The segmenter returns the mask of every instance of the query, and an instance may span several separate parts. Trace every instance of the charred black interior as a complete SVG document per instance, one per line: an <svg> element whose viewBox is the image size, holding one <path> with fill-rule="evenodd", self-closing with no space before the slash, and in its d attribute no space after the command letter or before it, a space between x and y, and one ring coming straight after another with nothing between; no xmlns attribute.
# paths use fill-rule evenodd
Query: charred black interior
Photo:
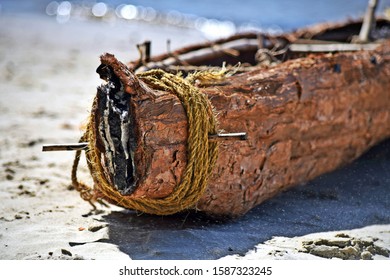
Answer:
<svg viewBox="0 0 390 280"><path fill-rule="evenodd" d="M135 174L134 157L133 152L135 148L134 134L131 128L132 121L131 117L130 96L124 92L122 84L119 79L114 73L111 67L104 65L99 65L97 72L106 83L97 88L97 112L99 123L97 124L98 128L98 135L103 146L104 160L103 164L110 181L121 194L126 195L131 194L135 189Z"/></svg>
<svg viewBox="0 0 390 280"><path fill-rule="evenodd" d="M221 67L224 63L227 65L235 65L240 64L244 66L268 65L274 62L280 62L308 55L305 53L294 53L289 50L289 45L295 43L305 44L310 42L323 44L330 43L351 43L355 37L359 35L360 30L363 22L359 22L350 22L346 24L333 27L326 28L322 31L314 32L310 29L296 32L294 36L275 36L253 33L233 35L232 37L215 41L211 44L198 45L191 47L185 48L179 51L151 59L149 63L137 65L134 70L142 72L150 69L159 68L172 72L179 71L186 73L192 71L190 67ZM383 19L377 19L375 26L371 31L369 37L370 42L383 39L390 38L390 21Z"/></svg>
<svg viewBox="0 0 390 280"><path fill-rule="evenodd" d="M317 40L332 41L342 42L347 43L352 41L353 37L359 34L362 24L361 22L352 22L343 26L329 29L324 32L310 36L304 35L303 37ZM387 20L376 20L375 27L370 34L370 40L376 40L388 38L390 37L390 22Z"/></svg>

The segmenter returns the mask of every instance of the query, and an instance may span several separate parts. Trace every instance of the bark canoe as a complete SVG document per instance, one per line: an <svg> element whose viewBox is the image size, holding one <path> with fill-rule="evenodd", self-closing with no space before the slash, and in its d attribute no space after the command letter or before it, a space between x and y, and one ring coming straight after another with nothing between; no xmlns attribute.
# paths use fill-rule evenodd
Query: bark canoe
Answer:
<svg viewBox="0 0 390 280"><path fill-rule="evenodd" d="M217 130L230 133L247 132L247 140L219 140L218 158L208 179L206 188L190 208L212 215L239 216L285 189L307 181L351 162L374 145L390 136L390 23L385 20L378 20L371 45L360 45L353 49L343 49L359 31L361 22L332 25L322 25L279 36L251 33L237 35L209 43L195 45L152 58L145 51L139 60L126 64L121 63L111 54L102 55L98 73L107 82L99 87L92 110L92 128L95 138L88 138L90 149L94 149L102 167L99 172L90 165L94 183L95 196L128 208L134 208L125 201L149 199L160 200L172 194L182 178L187 164L188 119L184 108L178 97L168 90L151 88L138 74L151 69L161 69L173 73L181 70L184 76L195 70L208 69L213 66L242 64L234 74L216 82L197 85L200 92L205 94L214 108L214 114L218 122ZM96 174L100 172L111 186L113 191L120 194L121 199L113 199ZM325 45L331 48L323 51L305 51L305 47L311 46ZM153 214L173 214L163 212L134 209Z"/></svg>

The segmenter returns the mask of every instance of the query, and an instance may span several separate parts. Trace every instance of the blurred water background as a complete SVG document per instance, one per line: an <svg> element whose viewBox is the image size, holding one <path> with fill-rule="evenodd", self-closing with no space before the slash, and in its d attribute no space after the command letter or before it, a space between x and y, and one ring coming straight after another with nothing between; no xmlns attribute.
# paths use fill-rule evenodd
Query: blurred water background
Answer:
<svg viewBox="0 0 390 280"><path fill-rule="evenodd" d="M85 0L63 1L37 0L0 0L0 14L38 14L53 17L60 23L65 23L71 20L100 20L112 23L119 20L124 21L143 21L152 23L173 25L185 28L195 28L202 31L208 38L226 36L236 32L254 29L269 32L283 32L320 22L331 21L340 21L350 18L357 18L363 16L369 0L329 0L325 1L315 0L275 0L271 1L265 0L194 0L190 1L170 0L157 1L153 0L113 0L97 1ZM384 11L390 7L390 0L380 0L377 15L383 15Z"/></svg>

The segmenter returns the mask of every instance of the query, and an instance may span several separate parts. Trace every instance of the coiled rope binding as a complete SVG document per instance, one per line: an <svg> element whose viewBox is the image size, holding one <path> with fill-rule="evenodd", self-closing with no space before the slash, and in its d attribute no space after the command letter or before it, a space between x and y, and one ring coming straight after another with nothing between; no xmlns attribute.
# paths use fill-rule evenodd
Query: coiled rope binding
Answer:
<svg viewBox="0 0 390 280"><path fill-rule="evenodd" d="M143 197L135 197L123 195L111 185L110 180L106 178L102 161L102 155L96 144L97 136L95 126L96 117L92 111L85 133L79 142L89 142L86 152L87 162L96 187L91 188L77 180L77 170L81 151L77 151L72 170L72 182L75 188L79 191L82 198L92 204L99 196L112 203L131 209L150 214L165 215L173 214L189 208L194 208L207 187L207 182L218 156L218 141L209 141L209 135L217 135L217 123L212 106L206 95L200 92L198 88L194 85L196 81L201 82L222 78L225 72L201 72L190 75L184 78L179 74L175 75L159 70L151 70L137 75L137 78L153 90L163 90L176 95L181 102L186 112L188 125L187 154L187 164L181 182L176 186L171 194L163 198L154 199ZM123 72L129 74L129 70L112 56L116 63L121 64ZM93 106L97 106L96 97ZM243 135L235 135L235 137L243 137ZM123 83L123 87L129 86Z"/></svg>

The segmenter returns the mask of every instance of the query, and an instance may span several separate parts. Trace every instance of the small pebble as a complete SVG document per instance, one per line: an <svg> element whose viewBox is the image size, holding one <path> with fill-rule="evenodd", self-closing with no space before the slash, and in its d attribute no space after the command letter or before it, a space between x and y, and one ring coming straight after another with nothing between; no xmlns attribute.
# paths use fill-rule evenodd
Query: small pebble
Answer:
<svg viewBox="0 0 390 280"><path fill-rule="evenodd" d="M72 256L72 253L69 251L65 249L61 249L61 253L64 255Z"/></svg>
<svg viewBox="0 0 390 280"><path fill-rule="evenodd" d="M105 227L105 225L93 225L95 226L91 226L87 229L92 232L96 232Z"/></svg>

